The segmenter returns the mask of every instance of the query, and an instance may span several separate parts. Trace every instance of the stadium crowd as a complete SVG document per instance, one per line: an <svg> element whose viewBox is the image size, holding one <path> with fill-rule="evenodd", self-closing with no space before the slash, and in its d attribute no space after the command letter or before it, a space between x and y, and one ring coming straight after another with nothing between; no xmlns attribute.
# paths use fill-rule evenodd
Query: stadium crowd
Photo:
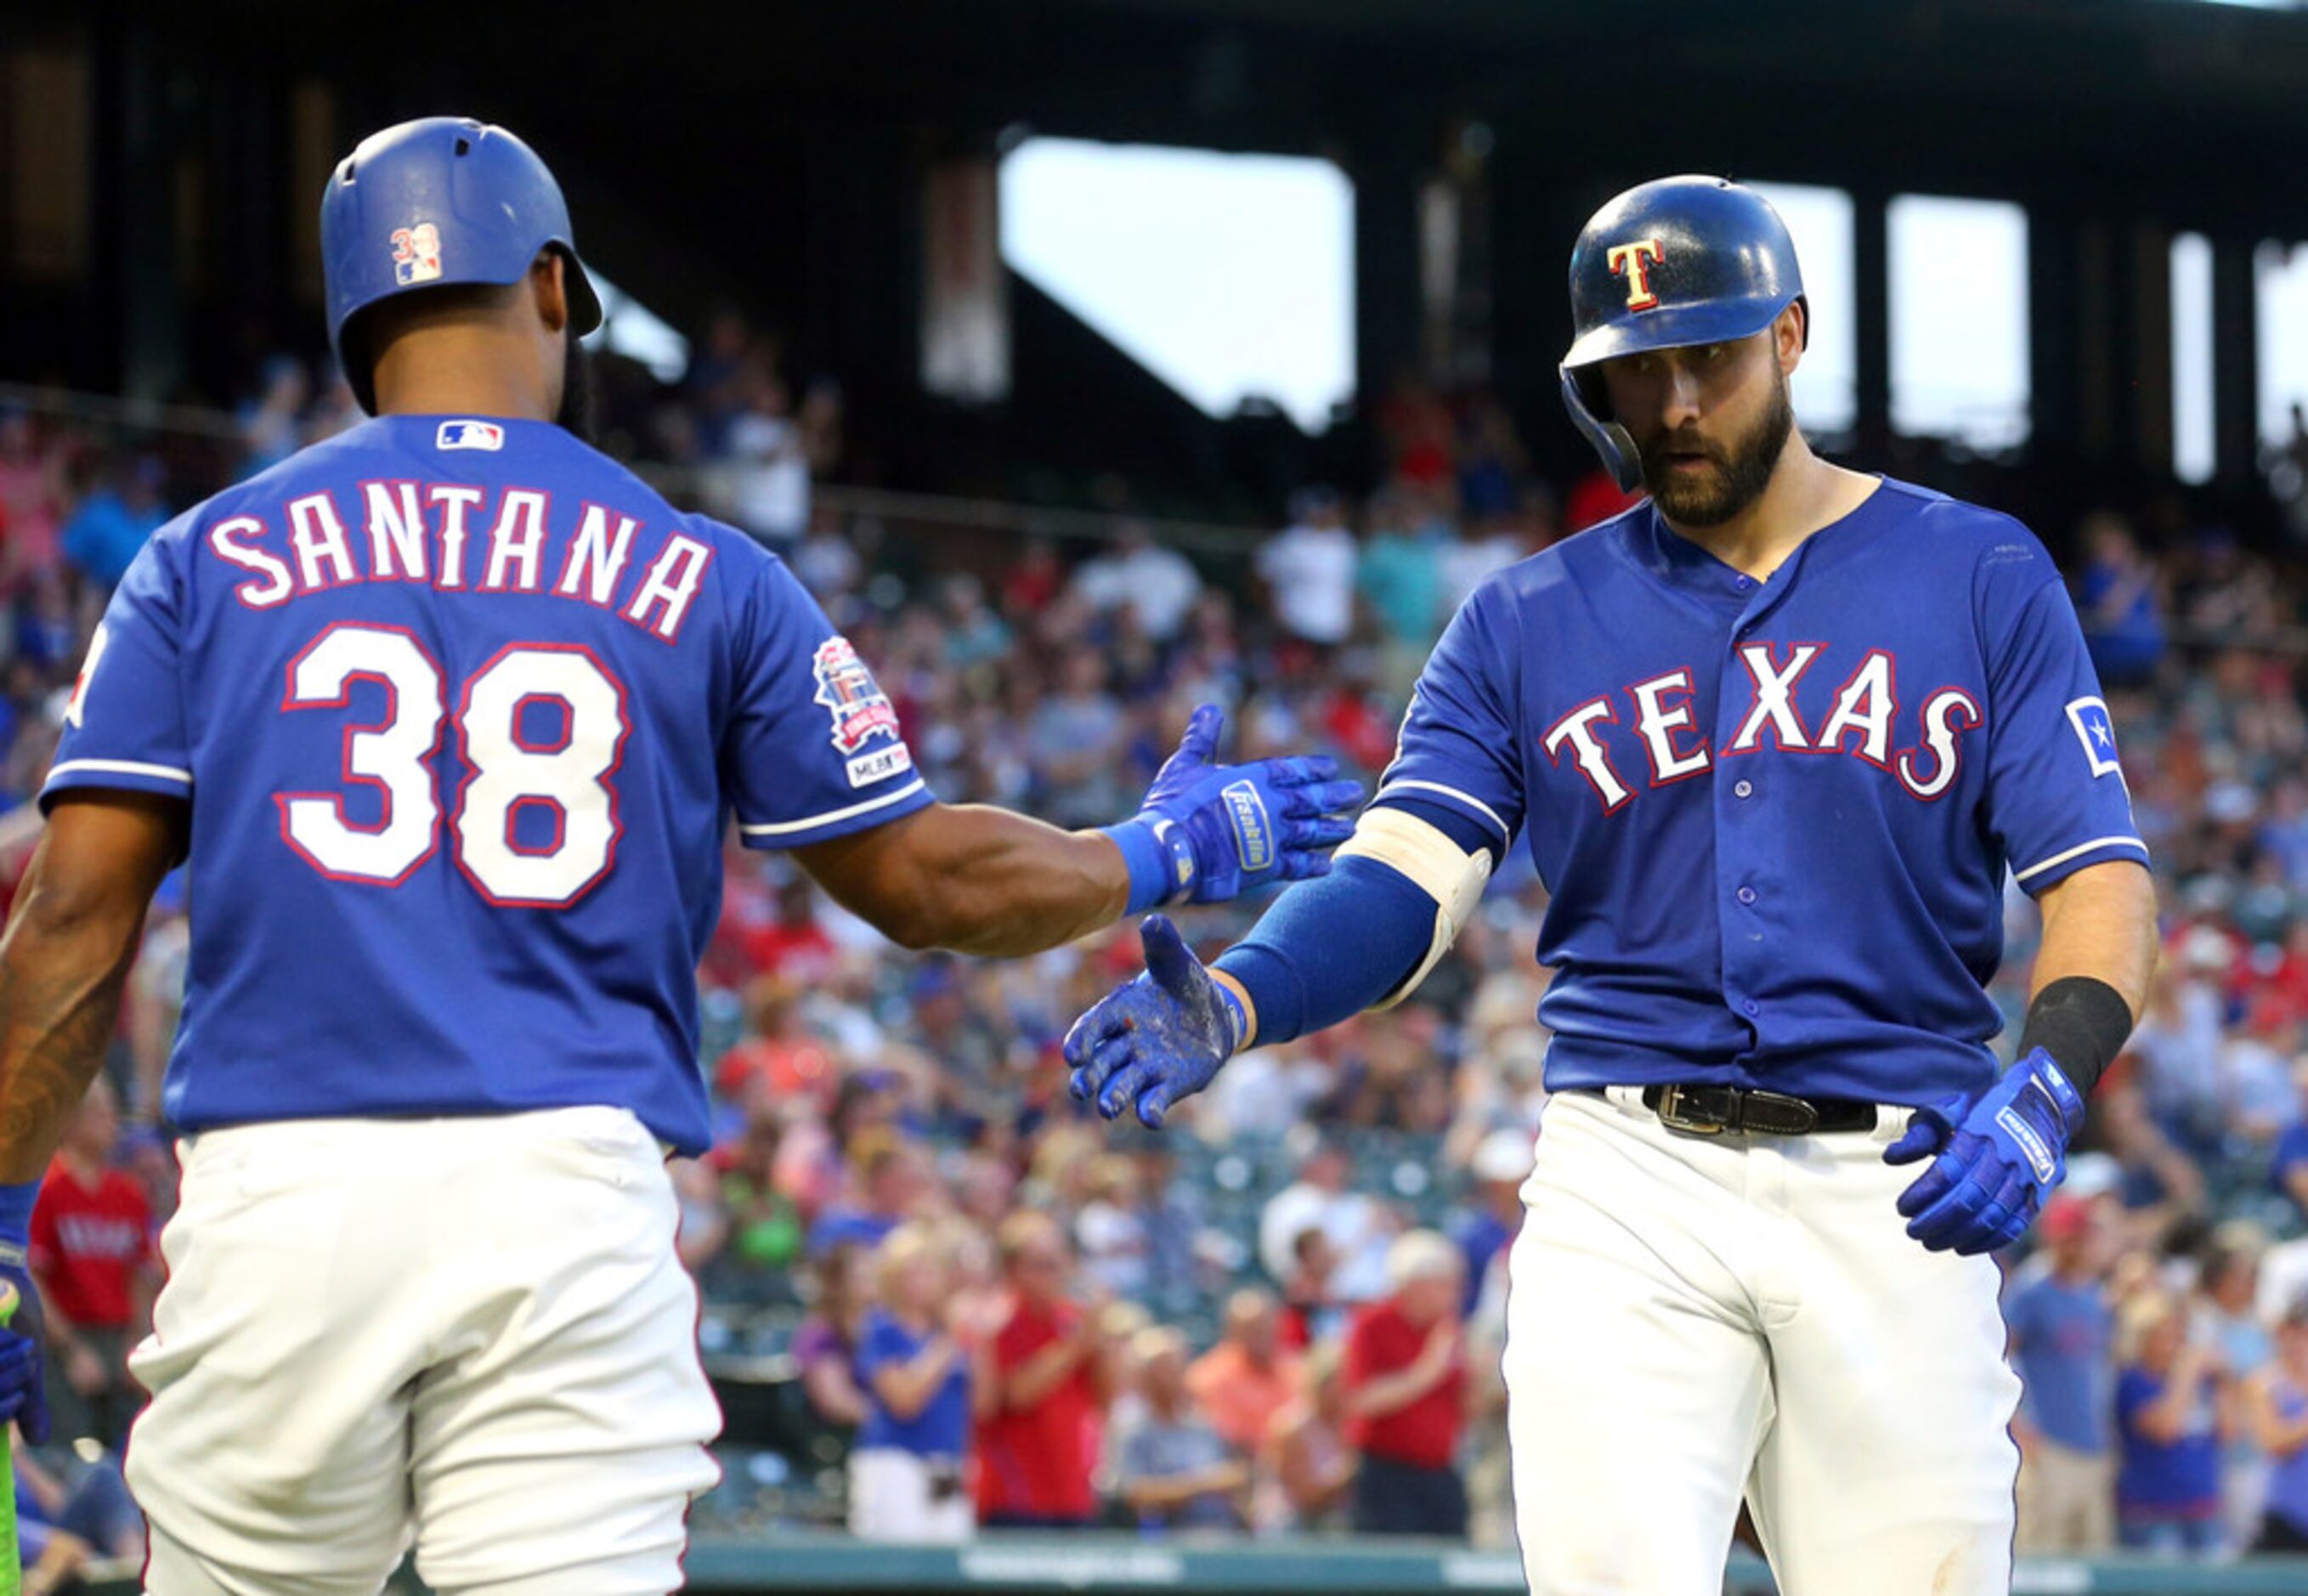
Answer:
<svg viewBox="0 0 2308 1596"><path fill-rule="evenodd" d="M702 1285L702 1344L729 1415L724 1477L698 1521L728 1528L842 1519L872 1538L952 1540L983 1525L1131 1525L1150 1532L1366 1531L1510 1538L1501 1382L1503 1264L1544 1105L1533 941L1545 891L1519 854L1449 957L1405 1005L1239 1059L1160 1136L1100 1125L1068 1099L1058 1045L1071 1019L1137 962L1126 929L1010 964L901 954L828 901L785 859L731 847L720 924L700 974L718 1140L707 1157L676 1161L683 1256ZM2022 1550L2146 1547L2194 1557L2308 1542L2308 722L2295 626L2308 594L2300 572L2212 526L2138 527L2116 506L2080 528L2075 588L2123 745L2125 774L2166 893L2167 951L2152 1007L2097 1100L2065 1189L2005 1266L2020 1411ZM1359 500L1311 487L1246 560L1197 563L1125 519L1088 550L1033 542L966 569L812 497L844 457L839 389L818 382L795 403L773 349L733 320L716 325L678 391L610 385L617 437L783 553L876 669L934 791L1091 825L1124 815L1194 702L1226 703L1243 754L1322 746L1368 780L1385 763L1410 679L1460 599L1489 572L1622 506L1606 480L1542 484L1497 403L1400 384L1375 411L1384 457ZM357 419L343 394L283 358L217 436L135 436L45 412L0 410L0 800L21 807L38 789L87 631L133 552L174 508ZM136 1399L121 1361L149 1315L175 1167L154 1112L189 933L173 884L151 919L111 1079L77 1117L35 1222L64 1434L119 1444ZM76 1544L108 1549L119 1529L108 1465L65 1457L19 1487L25 1511ZM2024 1000L2035 915L2014 888L1997 999L2015 1020ZM1214 949L1256 913L1256 905L1192 911L1183 923ZM14 877L33 828L4 833Z"/></svg>

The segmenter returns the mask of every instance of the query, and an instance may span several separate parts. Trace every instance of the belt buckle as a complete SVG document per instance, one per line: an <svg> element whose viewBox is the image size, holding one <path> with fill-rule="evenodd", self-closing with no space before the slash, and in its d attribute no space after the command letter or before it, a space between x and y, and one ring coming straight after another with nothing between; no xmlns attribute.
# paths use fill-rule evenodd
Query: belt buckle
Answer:
<svg viewBox="0 0 2308 1596"><path fill-rule="evenodd" d="M1680 1108L1685 1088L1679 1084L1669 1084L1663 1089L1655 1112L1661 1123L1670 1129L1700 1135L1719 1135L1728 1127L1721 1121L1699 1119L1684 1115Z"/></svg>

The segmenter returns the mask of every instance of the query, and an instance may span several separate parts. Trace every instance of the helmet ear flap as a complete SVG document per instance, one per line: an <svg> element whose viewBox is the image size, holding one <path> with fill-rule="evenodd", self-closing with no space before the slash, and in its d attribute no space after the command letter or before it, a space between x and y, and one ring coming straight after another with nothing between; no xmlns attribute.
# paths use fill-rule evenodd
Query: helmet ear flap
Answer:
<svg viewBox="0 0 2308 1596"><path fill-rule="evenodd" d="M1642 481L1640 453L1625 427L1608 417L1607 403L1602 394L1599 375L1593 367L1565 367L1560 371L1563 401L1576 427L1598 453L1622 492L1633 493Z"/></svg>

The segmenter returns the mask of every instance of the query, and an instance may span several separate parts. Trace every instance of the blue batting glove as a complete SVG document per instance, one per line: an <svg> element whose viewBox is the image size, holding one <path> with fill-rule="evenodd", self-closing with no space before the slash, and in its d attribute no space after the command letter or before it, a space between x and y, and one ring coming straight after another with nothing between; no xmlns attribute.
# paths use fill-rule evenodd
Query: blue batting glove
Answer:
<svg viewBox="0 0 2308 1596"><path fill-rule="evenodd" d="M1898 1212L1909 1220L1907 1233L1930 1249L1968 1255L1994 1251L2018 1238L2034 1220L2047 1195L2064 1177L2064 1149L2085 1118L2084 1101L2048 1052L2039 1047L2011 1065L1994 1085L1982 1092L1959 1093L1918 1110L1904 1134L1884 1154L1886 1162L1898 1166L1933 1157L1933 1163L1897 1200Z"/></svg>
<svg viewBox="0 0 2308 1596"><path fill-rule="evenodd" d="M1112 1121L1134 1104L1141 1123L1158 1130L1174 1103L1204 1089L1240 1044L1246 1026L1239 1001L1212 979L1166 917L1150 914L1140 927L1148 967L1144 973L1107 995L1076 1022L1064 1043L1064 1057L1072 1068L1069 1087L1076 1100L1094 1100L1101 1117Z"/></svg>
<svg viewBox="0 0 2308 1596"><path fill-rule="evenodd" d="M1131 877L1127 914L1183 901L1220 902L1264 883L1323 875L1331 867L1327 851L1352 834L1351 822L1330 816L1359 802L1364 793L1358 781L1335 780L1336 762L1325 756L1266 759L1236 766L1212 763L1226 721L1219 707L1206 703L1196 708L1178 748L1161 768L1133 820L1105 829L1122 850Z"/></svg>
<svg viewBox="0 0 2308 1596"><path fill-rule="evenodd" d="M14 1287L19 1300L6 1330L0 1330L0 1427L14 1419L27 1440L37 1445L50 1439L50 1421L44 1383L45 1329L41 1299L28 1271L27 1259L30 1217L39 1183L0 1186L0 1281Z"/></svg>

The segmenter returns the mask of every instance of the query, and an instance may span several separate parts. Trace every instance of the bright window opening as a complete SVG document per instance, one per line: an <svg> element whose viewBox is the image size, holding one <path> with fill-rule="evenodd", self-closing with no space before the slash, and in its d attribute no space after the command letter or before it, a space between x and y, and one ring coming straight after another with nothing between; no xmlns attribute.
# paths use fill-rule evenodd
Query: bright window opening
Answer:
<svg viewBox="0 0 2308 1596"><path fill-rule="evenodd" d="M2183 481L2199 483L2211 479L2217 466L2213 353L2213 263L2211 245L2202 235L2183 234L2171 240L2169 260L2173 418L2173 470Z"/></svg>
<svg viewBox="0 0 2308 1596"><path fill-rule="evenodd" d="M1000 172L1001 252L1011 267L1207 413L1227 418L1250 400L1270 402L1310 432L1322 430L1355 391L1353 185L1338 167L1323 160L1031 137L1007 154Z"/></svg>
<svg viewBox="0 0 2308 1596"><path fill-rule="evenodd" d="M2030 428L2028 220L2020 206L2006 203L1908 195L1895 198L1887 205L1892 426L1903 436L1942 438L1983 452L2006 451L2025 442Z"/></svg>

